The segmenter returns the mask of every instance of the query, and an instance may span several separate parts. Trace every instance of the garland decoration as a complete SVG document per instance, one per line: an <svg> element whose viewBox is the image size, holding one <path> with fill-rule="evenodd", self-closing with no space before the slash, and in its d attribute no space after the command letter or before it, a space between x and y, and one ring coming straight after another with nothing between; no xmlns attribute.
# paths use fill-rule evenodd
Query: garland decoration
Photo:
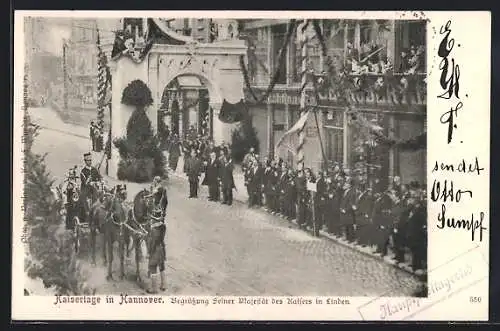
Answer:
<svg viewBox="0 0 500 331"><path fill-rule="evenodd" d="M279 63L274 73L271 81L265 93L259 98L254 91L251 86L250 80L247 69L245 64L245 60L244 55L240 55L240 67L242 71L246 87L254 99L258 103L262 103L267 98L274 88L278 80L279 76L279 69L284 60L287 53L287 49L291 39L292 34L295 32L296 26L296 20L291 20L289 24L285 40L279 51Z"/></svg>

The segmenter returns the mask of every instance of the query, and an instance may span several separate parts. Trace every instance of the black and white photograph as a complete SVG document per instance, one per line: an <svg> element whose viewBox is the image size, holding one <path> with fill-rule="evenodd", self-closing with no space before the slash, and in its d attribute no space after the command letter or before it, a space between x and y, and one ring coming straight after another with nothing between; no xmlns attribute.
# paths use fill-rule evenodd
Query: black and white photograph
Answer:
<svg viewBox="0 0 500 331"><path fill-rule="evenodd" d="M440 89L429 93L429 70L443 70L428 37L443 39L443 31L430 33L429 19L415 14L384 19L360 17L298 18L219 17L204 16L132 15L115 16L47 15L21 16L24 38L22 100L17 98L22 113L23 225L24 269L23 282L24 296L50 296L57 307L82 297L84 304L99 296L123 305L141 302L141 297L174 296L181 305L211 305L213 296L237 303L264 303L270 295L297 304L308 304L302 297L323 297L332 305L348 304L352 297L422 298L426 300L437 285L429 280L429 227L436 228L437 220L445 220L445 195L453 196L453 182L441 186L428 177L432 169L445 171L435 158L428 162L428 146L447 129L433 117L433 139L428 138L428 102L436 102ZM428 212L430 198L435 202L444 196L442 213ZM394 315L398 308L380 305L381 314ZM449 206L446 218L457 217ZM458 131L465 125L457 114ZM483 157L481 167L490 164Z"/></svg>

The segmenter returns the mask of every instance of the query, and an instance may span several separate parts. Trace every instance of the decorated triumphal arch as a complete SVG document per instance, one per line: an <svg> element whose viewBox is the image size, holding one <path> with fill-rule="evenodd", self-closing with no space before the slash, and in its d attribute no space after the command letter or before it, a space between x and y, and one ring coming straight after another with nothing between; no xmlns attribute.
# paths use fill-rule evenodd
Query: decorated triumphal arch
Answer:
<svg viewBox="0 0 500 331"><path fill-rule="evenodd" d="M244 99L244 79L240 67L240 57L246 53L245 41L237 39L236 28L237 24L235 20L221 20L217 22L218 26L216 39L211 43L200 43L189 37L177 34L169 29L166 23L159 19L149 19L148 40L125 38L123 48L119 54L115 54L110 64L112 81L112 101L111 136L113 140L126 134L127 123L134 109L121 103L122 92L129 83L138 79L146 83L152 92L153 104L146 111L154 129L158 128L158 112L162 107L162 97L167 86L178 77L189 76L196 76L208 91L209 103L211 110L211 133L213 140L217 143L230 140L231 133L235 125L221 120L219 116L224 107L238 104ZM112 145L109 175L116 176L119 158L117 149Z"/></svg>

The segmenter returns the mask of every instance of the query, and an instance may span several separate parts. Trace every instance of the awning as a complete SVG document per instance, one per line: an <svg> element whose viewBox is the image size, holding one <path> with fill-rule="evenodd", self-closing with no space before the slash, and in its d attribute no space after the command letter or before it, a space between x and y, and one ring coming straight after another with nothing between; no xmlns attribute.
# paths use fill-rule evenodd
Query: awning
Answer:
<svg viewBox="0 0 500 331"><path fill-rule="evenodd" d="M181 76L177 77L178 84L181 88L184 87L193 87L197 88L199 87L203 87L203 85L198 77L194 76Z"/></svg>
<svg viewBox="0 0 500 331"><path fill-rule="evenodd" d="M232 104L228 102L224 99L219 115L219 120L224 123L234 123L242 121L246 115L247 109L243 99L236 104Z"/></svg>

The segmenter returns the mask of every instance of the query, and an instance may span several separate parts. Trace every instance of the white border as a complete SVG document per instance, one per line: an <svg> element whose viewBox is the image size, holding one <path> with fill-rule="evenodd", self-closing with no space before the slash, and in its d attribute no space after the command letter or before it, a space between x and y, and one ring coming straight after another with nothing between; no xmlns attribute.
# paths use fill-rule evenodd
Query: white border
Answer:
<svg viewBox="0 0 500 331"><path fill-rule="evenodd" d="M270 305L252 306L196 305L151 304L141 308L136 305L109 305L105 307L81 305L54 306L55 297L45 297L23 296L23 246L20 240L23 222L20 207L22 192L21 152L22 120L22 87L24 58L23 17L28 16L63 17L121 17L125 16L156 17L269 18L302 18L401 19L429 19L427 40L428 94L427 110L428 118L428 193L435 178L453 180L456 186L473 190L475 196L468 203L449 207L455 214L464 216L473 212L485 211L486 217L483 225L489 228L489 186L490 78L491 14L487 12L370 12L338 11L334 12L318 11L305 12L295 11L170 11L16 11L14 21L15 26L14 119L13 238L12 311L13 320L71 320L75 319L110 320L276 320L342 320L381 319L380 312L381 300L404 308L389 319L432 320L488 320L489 231L481 243L471 242L470 233L463 231L443 231L436 228L436 216L441 207L440 203L429 203L429 285L449 284L434 292L434 296L426 299L393 298L387 299L352 297L350 305ZM442 38L439 34L439 28L448 20L452 20L452 35L463 47L453 49L453 56L460 67L461 94L469 94L457 121L459 127L454 135L464 143L448 145L445 140L444 127L439 121L441 115L452 103L435 98L442 92L438 84L439 76L439 61L436 57L438 45ZM479 156L481 166L485 168L482 176L431 173L435 160L457 162L463 158L468 161ZM481 297L481 303L470 303L470 297Z"/></svg>

